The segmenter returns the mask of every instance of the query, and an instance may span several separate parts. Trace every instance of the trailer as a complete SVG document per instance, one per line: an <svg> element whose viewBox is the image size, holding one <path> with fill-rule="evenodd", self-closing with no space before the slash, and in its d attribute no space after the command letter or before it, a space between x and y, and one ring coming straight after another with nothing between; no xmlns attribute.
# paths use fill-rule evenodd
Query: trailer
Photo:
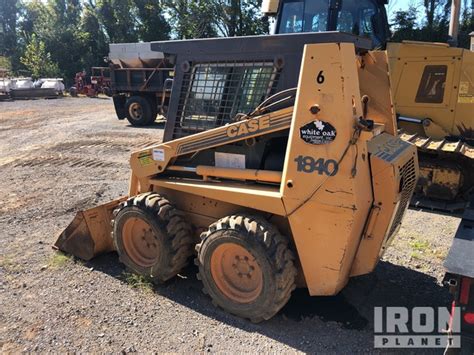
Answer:
<svg viewBox="0 0 474 355"><path fill-rule="evenodd" d="M35 81L31 78L27 77L23 78L9 78L6 70L0 70L0 100L4 99L18 100L41 99L52 99L62 97L64 89L63 79L59 78L43 78Z"/></svg>
<svg viewBox="0 0 474 355"><path fill-rule="evenodd" d="M460 224L456 233L450 250L444 264L446 271L444 282L449 288L454 297L453 304L453 318L454 316L454 310L457 306L461 312L462 345L467 354L474 354L474 195L472 195L470 203L465 210Z"/></svg>

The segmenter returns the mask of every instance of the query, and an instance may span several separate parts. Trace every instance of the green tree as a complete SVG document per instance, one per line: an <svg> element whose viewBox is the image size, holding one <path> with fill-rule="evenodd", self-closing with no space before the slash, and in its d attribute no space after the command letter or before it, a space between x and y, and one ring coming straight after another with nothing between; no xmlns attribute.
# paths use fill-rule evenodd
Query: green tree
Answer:
<svg viewBox="0 0 474 355"><path fill-rule="evenodd" d="M462 14L458 43L459 46L465 48L470 48L470 43L471 39L469 34L474 31L474 0L469 5L466 0L466 2L464 6L464 10Z"/></svg>
<svg viewBox="0 0 474 355"><path fill-rule="evenodd" d="M84 7L83 14L81 19L80 28L81 38L84 48L84 52L82 56L81 61L83 68L89 68L93 66L100 66L104 65L103 58L107 56L108 52L108 48L106 36L101 26L96 8L90 4L86 4Z"/></svg>
<svg viewBox="0 0 474 355"><path fill-rule="evenodd" d="M17 30L18 1L19 0L0 0L0 55L7 57L14 60L16 56Z"/></svg>
<svg viewBox="0 0 474 355"><path fill-rule="evenodd" d="M393 35L392 40L396 42L400 42L403 40L418 40L420 36L419 34L419 30L417 25L418 11L414 6L410 6L408 10L404 11L397 11L394 17L392 27L393 25Z"/></svg>
<svg viewBox="0 0 474 355"><path fill-rule="evenodd" d="M268 33L269 24L267 19L262 19L260 11L262 1L236 0L216 0L214 6L216 10L218 20L215 24L222 35L231 37L234 36L244 36L249 35L264 34Z"/></svg>
<svg viewBox="0 0 474 355"><path fill-rule="evenodd" d="M46 51L46 47L44 42L38 39L34 33L26 47L25 54L21 57L21 61L29 71L34 78L47 77L54 77L58 76L60 72L57 64L51 58L51 54Z"/></svg>
<svg viewBox="0 0 474 355"><path fill-rule="evenodd" d="M137 25L137 29L140 40L147 42L151 41L164 40L169 39L171 28L164 16L164 10L160 0L133 0L136 7L138 24Z"/></svg>
<svg viewBox="0 0 474 355"><path fill-rule="evenodd" d="M166 4L172 25L173 36L179 39L202 38L217 37L217 31L214 25L216 17L216 9L214 1L196 0L166 0Z"/></svg>
<svg viewBox="0 0 474 355"><path fill-rule="evenodd" d="M221 36L241 36L268 33L268 20L261 18L260 11L261 0L254 1L248 0L168 0L166 3L170 13L173 32L174 36L181 39L190 38L205 38Z"/></svg>
<svg viewBox="0 0 474 355"><path fill-rule="evenodd" d="M46 52L50 54L51 60L59 66L61 75L65 80L70 82L73 80L75 73L83 69L83 62L84 54L87 53L84 33L81 30L82 4L82 0L50 0L46 1L38 0L24 2L21 17L21 21L19 26L21 37L17 46L23 47L23 51L26 51L26 46L30 41L34 33L38 41L44 44Z"/></svg>
<svg viewBox="0 0 474 355"><path fill-rule="evenodd" d="M104 29L110 43L115 43L136 42L139 40L135 22L136 10L132 0L98 0L96 6L99 19Z"/></svg>

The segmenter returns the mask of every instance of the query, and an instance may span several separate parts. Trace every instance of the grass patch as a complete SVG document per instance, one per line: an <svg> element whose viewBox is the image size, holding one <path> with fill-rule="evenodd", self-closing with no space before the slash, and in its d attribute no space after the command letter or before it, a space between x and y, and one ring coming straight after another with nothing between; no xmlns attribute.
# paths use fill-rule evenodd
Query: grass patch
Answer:
<svg viewBox="0 0 474 355"><path fill-rule="evenodd" d="M123 281L133 288L147 292L153 292L153 284L150 279L143 276L127 272L123 272L122 277Z"/></svg>
<svg viewBox="0 0 474 355"><path fill-rule="evenodd" d="M1 256L0 259L0 268L3 268L5 271L10 272L16 272L20 270L20 266L18 262L16 262L14 258L10 256Z"/></svg>
<svg viewBox="0 0 474 355"><path fill-rule="evenodd" d="M411 241L410 245L413 250L420 252L425 252L430 248L430 244L428 243L429 242L416 240L412 242Z"/></svg>
<svg viewBox="0 0 474 355"><path fill-rule="evenodd" d="M50 258L48 263L48 267L52 269L58 269L62 267L71 262L72 258L69 256L61 252L55 252Z"/></svg>
<svg viewBox="0 0 474 355"><path fill-rule="evenodd" d="M423 258L421 254L419 252L413 251L410 255L412 259L418 260L422 260Z"/></svg>

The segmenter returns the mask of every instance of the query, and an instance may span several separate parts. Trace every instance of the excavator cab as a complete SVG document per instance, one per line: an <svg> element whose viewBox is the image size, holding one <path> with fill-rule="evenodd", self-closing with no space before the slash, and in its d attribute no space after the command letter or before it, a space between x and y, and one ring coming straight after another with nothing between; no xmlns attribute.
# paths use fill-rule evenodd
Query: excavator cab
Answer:
<svg viewBox="0 0 474 355"><path fill-rule="evenodd" d="M279 2L266 1L263 5L263 12L269 15L276 15L276 21L275 34L310 32L341 31L372 39L373 48L381 49L385 48L390 34L385 6L387 0L308 0L283 0Z"/></svg>

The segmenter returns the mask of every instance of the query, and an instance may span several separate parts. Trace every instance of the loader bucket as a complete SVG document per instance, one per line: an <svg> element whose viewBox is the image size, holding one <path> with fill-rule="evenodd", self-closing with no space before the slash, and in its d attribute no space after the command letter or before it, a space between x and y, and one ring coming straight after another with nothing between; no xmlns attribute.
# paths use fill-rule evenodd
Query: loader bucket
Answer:
<svg viewBox="0 0 474 355"><path fill-rule="evenodd" d="M75 256L79 258L87 261L101 254L115 250L111 236L112 228L111 223L113 216L113 211L122 201L126 200L126 196L122 198L94 208L84 211L78 212L73 220L63 232L61 233L53 247L53 248Z"/></svg>

